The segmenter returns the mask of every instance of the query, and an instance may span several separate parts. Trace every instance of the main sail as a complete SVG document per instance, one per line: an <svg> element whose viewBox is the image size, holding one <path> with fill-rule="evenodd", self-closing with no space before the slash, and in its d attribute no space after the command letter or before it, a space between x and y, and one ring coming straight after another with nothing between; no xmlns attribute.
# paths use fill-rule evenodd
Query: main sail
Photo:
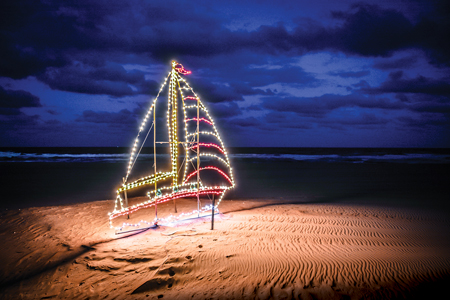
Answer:
<svg viewBox="0 0 450 300"><path fill-rule="evenodd" d="M115 228L121 230L128 226L140 227L154 224L158 222L183 218L191 214L200 214L217 209L226 191L235 186L232 170L226 149L214 122L205 105L183 76L190 74L181 64L173 61L171 69L143 120L131 151L127 171L121 186L116 192L117 196L114 210L109 214L110 226L114 219L127 216L127 221ZM133 168L138 161L138 157L151 132L153 132L153 169L150 174L135 180L130 180ZM173 201L176 214L176 200L182 198L197 198L197 209L189 213L184 212L161 219L157 217L157 205L164 202ZM152 222L142 221L132 223L128 220L133 213L149 207L155 207L155 216ZM165 117L167 121L167 127L157 126L157 106L164 104L158 98L167 90L167 113ZM147 199L129 206L128 195L136 190L146 190ZM165 146L170 149L170 163L162 163L157 160L157 150ZM201 207L201 198L206 198L206 204L214 195L218 197L217 204ZM157 141L157 134L161 131L167 131L166 139Z"/></svg>

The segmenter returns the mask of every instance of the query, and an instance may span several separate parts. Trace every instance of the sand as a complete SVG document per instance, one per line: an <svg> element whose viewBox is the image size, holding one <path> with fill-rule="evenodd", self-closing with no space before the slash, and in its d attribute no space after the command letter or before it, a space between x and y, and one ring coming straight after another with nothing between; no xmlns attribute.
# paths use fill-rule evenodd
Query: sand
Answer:
<svg viewBox="0 0 450 300"><path fill-rule="evenodd" d="M109 227L107 216L113 205L113 200L65 206L54 206L2 212L0 227L0 294L3 299L267 299L351 299L432 297L447 289L450 275L450 223L445 213L339 204L316 204L276 203L272 201L234 200L223 201L220 206L221 214L216 216L215 229L210 231L211 221L206 218L131 234L116 235ZM159 206L158 214L168 214L174 208L169 204ZM192 202L187 200L177 203L180 210L187 208ZM153 216L153 210L147 210L146 214Z"/></svg>

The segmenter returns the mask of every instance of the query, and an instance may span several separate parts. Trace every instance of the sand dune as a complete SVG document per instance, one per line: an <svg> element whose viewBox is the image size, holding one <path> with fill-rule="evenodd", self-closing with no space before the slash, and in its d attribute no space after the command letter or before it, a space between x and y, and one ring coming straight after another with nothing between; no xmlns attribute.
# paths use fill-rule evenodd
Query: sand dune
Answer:
<svg viewBox="0 0 450 300"><path fill-rule="evenodd" d="M3 213L0 222L2 247L0 251L1 272L0 277L1 297L5 299L186 299L203 299L207 298L228 299L332 299L389 298L429 296L444 288L450 276L450 223L444 214L383 208L344 205L280 204L268 201L222 201L220 215L216 217L215 230L211 231L209 219L194 220L170 227L166 226L135 234L115 235L107 221L107 212L112 209L113 201L102 201L70 206L35 208ZM169 203L158 207L158 214L167 215L173 210ZM177 203L180 211L192 206L192 202L185 200ZM139 215L133 215L132 219L148 215L153 217L151 209Z"/></svg>

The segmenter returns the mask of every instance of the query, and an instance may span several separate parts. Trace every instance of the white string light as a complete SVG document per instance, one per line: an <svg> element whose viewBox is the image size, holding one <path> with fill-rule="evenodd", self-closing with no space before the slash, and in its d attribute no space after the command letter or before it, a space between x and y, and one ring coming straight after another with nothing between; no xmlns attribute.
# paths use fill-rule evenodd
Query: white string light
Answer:
<svg viewBox="0 0 450 300"><path fill-rule="evenodd" d="M227 152L223 142L211 116L199 97L180 74L185 75L191 73L176 62L172 62L172 69L164 81L158 93L143 120L131 151L126 175L123 185L117 190L117 194L114 211L109 214L110 224L112 228L112 220L120 216L129 215L135 211L153 206L157 203L161 203L180 198L191 197L196 194L203 195L220 195L214 209L218 211L218 207L226 191L235 187L235 183ZM146 138L142 142L140 150L136 153L140 141L139 136L144 129L152 113L156 114L155 105L170 77L168 96L167 117L167 123L171 164L171 171L161 172L143 177L127 184L127 180L145 142ZM166 179L171 179L173 183L169 186L161 186L157 189L147 193L148 200L132 206L126 207L119 193L137 188L156 184ZM185 145L184 173L180 184L178 182L178 144L178 102L177 95L179 91L181 98L184 122L184 140L181 144ZM213 186L206 186L199 180L199 187L196 182L188 182L191 177L202 170L213 170L221 174L227 180L227 185ZM214 166L205 166L198 169L194 166L192 161L200 157L204 157L218 161L226 167L226 171ZM188 121L205 122L209 127L211 131L188 132ZM195 139L198 134L211 136L218 140L218 144L210 143L202 143ZM190 151L197 152L197 147L215 149L220 154L200 152L191 158ZM197 209L189 213L183 213L175 217L171 215L167 218L157 220L166 220L171 219L178 220L186 216L200 213ZM134 224L126 223L116 229L121 230L126 226L140 227L142 223L147 225L156 223L142 220ZM190 109L200 110L206 117L193 116L188 117ZM201 212L212 211L212 205L201 208ZM192 164L195 170L188 174L189 165ZM185 105L188 100L197 102L193 105ZM152 124L146 137L150 132L154 124Z"/></svg>

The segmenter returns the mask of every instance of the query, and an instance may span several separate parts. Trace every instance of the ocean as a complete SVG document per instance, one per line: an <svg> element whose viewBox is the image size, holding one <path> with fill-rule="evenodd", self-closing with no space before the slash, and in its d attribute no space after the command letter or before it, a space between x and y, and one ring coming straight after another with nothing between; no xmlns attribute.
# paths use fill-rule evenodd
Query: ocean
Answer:
<svg viewBox="0 0 450 300"><path fill-rule="evenodd" d="M227 193L226 198L234 200L251 199L275 199L281 203L285 201L296 201L300 203L328 203L399 207L440 210L450 213L450 149L386 148L228 148L229 155L237 185L235 189ZM0 148L1 187L0 210L6 210L53 205L63 205L115 198L115 190L120 185L125 174L129 156L127 148ZM151 174L153 159L153 148L144 148L136 165L136 172ZM169 154L157 154L163 159Z"/></svg>

